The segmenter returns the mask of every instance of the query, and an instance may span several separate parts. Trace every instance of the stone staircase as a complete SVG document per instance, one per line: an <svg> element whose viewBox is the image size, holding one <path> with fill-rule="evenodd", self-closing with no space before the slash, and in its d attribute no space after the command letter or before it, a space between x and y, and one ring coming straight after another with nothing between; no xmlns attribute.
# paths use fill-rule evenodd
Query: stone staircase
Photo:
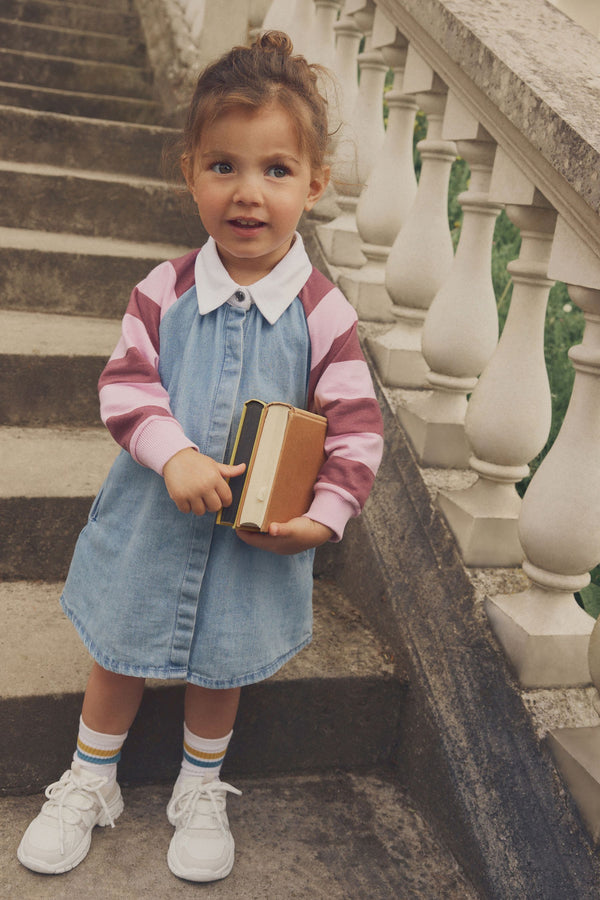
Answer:
<svg viewBox="0 0 600 900"><path fill-rule="evenodd" d="M39 806L39 797L27 797L58 777L69 762L90 660L57 603L74 544L92 499L117 451L99 422L95 381L118 338L119 324L131 288L153 265L201 243L205 237L189 205L161 176L161 149L175 134L165 124L154 94L139 22L131 0L70 0L0 0L0 364L0 796L0 898L59 898L77 892L93 897L177 897L194 887L174 880L163 863L169 832L162 810L180 759L182 684L150 683L123 757L119 778L126 787L128 826L98 834L87 862L65 879L42 879L21 868L13 855L22 831ZM475 895L388 770L407 687L380 638L324 571L315 581L315 642L273 679L245 690L226 774L249 793L249 806L236 819L240 864L228 880L215 888L217 896L243 898L461 898Z"/></svg>

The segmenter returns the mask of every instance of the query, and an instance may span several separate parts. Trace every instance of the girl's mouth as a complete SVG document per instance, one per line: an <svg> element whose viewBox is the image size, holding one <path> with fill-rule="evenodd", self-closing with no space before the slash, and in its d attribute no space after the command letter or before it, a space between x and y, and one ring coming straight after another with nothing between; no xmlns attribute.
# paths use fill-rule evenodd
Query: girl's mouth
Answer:
<svg viewBox="0 0 600 900"><path fill-rule="evenodd" d="M238 218L229 220L230 224L235 227L250 230L264 227L266 223L259 220L243 218Z"/></svg>

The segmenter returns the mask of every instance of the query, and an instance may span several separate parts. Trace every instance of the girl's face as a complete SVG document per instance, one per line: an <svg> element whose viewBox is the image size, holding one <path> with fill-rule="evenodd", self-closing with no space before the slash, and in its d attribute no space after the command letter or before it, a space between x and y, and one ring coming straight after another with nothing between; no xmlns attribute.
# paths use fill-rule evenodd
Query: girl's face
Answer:
<svg viewBox="0 0 600 900"><path fill-rule="evenodd" d="M306 155L300 152L293 122L285 109L275 103L257 110L232 109L204 128L193 160L184 166L184 173L204 226L215 241L221 258L230 276L239 284L251 284L263 277L285 256L291 246L295 229L303 211L311 209L323 193L329 178L329 168L314 172Z"/></svg>

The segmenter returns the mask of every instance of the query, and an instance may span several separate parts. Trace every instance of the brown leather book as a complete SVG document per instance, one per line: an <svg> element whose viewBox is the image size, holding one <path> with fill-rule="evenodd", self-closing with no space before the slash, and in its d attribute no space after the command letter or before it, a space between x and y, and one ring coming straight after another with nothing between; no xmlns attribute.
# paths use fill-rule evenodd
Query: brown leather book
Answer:
<svg viewBox="0 0 600 900"><path fill-rule="evenodd" d="M237 528L267 531L271 522L285 522L308 511L313 498L314 487L319 471L325 460L324 445L327 426L326 418L285 403L275 402L267 404L257 400L249 400L245 405L230 463L246 462L246 473L230 480L233 503L220 511L217 522Z"/></svg>

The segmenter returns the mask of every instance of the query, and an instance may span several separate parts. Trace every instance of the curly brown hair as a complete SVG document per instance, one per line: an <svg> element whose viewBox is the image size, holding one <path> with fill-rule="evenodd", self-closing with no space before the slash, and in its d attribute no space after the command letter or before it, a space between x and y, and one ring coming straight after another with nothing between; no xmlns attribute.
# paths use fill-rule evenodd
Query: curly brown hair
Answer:
<svg viewBox="0 0 600 900"><path fill-rule="evenodd" d="M293 55L293 45L288 35L280 31L269 31L260 35L250 47L236 46L205 68L199 76L189 110L182 137L180 163L186 168L192 163L204 128L225 112L237 107L257 110L276 102L287 111L296 130L300 150L307 156L313 169L323 167L329 142L327 101L319 92L318 79L328 77L327 70L316 64L309 64L302 55Z"/></svg>

